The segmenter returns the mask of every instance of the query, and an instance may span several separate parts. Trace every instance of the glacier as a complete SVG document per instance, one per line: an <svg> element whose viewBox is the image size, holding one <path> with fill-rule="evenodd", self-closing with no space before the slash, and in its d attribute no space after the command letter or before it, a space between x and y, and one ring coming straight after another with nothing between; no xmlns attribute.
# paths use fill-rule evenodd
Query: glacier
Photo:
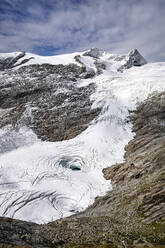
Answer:
<svg viewBox="0 0 165 248"><path fill-rule="evenodd" d="M96 73L96 58L98 58L99 62L105 65L106 69L91 79L82 79L77 82L77 88L94 82L96 86L96 90L91 96L93 103L92 108L101 107L101 113L92 121L87 129L73 139L55 142L41 141L26 124L26 122L20 120L20 129L13 131L9 125L0 130L0 147L5 147L0 154L0 215L39 223L46 223L57 219L66 217L78 212L82 211L94 202L95 197L103 195L112 187L109 181L105 180L102 173L102 169L114 164L124 161L124 147L134 136L129 118L130 112L136 109L139 103L145 100L151 94L155 92L160 92L165 90L165 63L146 63L141 57L142 66L130 66L130 55L114 55L106 52L95 50L86 52L85 56L81 53L54 56L45 58L37 55L27 54L27 58L31 57L35 58L28 61L26 65L41 63L78 63L73 57L80 56L81 61L89 70L93 69ZM28 118L31 114L30 107L27 107L27 111L24 114L24 119ZM12 70L17 70L21 65L17 63ZM0 108L0 117L3 118L4 110ZM5 58L9 56L2 54L0 58Z"/></svg>

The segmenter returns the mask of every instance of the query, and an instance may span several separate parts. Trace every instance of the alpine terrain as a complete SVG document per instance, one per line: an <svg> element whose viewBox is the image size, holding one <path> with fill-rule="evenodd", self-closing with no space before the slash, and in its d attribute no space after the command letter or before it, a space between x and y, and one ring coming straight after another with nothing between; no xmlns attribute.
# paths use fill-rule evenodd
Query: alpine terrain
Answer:
<svg viewBox="0 0 165 248"><path fill-rule="evenodd" d="M17 52L0 54L0 218L0 247L74 247L120 248L165 247L165 62L148 63L136 48L126 55L116 55L94 48L84 52L53 56L41 56L24 52Z"/></svg>

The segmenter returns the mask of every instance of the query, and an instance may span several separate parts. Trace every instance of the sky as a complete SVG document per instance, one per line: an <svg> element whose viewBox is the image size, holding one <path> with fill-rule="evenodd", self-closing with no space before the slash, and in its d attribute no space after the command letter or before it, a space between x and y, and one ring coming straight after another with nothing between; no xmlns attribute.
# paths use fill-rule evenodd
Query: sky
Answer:
<svg viewBox="0 0 165 248"><path fill-rule="evenodd" d="M60 54L83 51L92 47L96 47L103 50L118 54L123 53L124 55L136 47L144 57L150 62L161 61L165 61L165 0L0 0L0 53L6 52L23 51L30 52L42 55L53 55Z"/></svg>

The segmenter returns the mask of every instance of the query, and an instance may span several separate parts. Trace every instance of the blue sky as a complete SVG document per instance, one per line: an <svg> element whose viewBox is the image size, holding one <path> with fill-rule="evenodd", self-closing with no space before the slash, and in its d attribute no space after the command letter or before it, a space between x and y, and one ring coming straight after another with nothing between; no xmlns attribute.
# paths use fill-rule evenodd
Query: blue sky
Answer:
<svg viewBox="0 0 165 248"><path fill-rule="evenodd" d="M127 53L134 48L137 48L148 61L165 61L165 0L0 0L0 52L25 51L43 55L49 55L60 54L77 51L82 51L92 47L96 47L114 53Z"/></svg>

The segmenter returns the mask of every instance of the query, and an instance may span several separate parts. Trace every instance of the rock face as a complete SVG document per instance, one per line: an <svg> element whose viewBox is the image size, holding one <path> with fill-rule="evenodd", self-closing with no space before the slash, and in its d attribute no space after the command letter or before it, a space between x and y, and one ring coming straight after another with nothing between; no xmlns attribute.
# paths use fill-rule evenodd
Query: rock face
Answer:
<svg viewBox="0 0 165 248"><path fill-rule="evenodd" d="M147 62L143 57L138 51L139 50L135 49L133 50L128 54L128 58L125 64L120 67L119 70L119 71L123 71L124 69L128 69L132 67L133 66L141 66L147 63Z"/></svg>
<svg viewBox="0 0 165 248"><path fill-rule="evenodd" d="M56 221L45 225L38 225L31 223L18 221L1 217L0 224L0 239L1 247L96 247L101 248L110 247L114 248L129 247L139 248L152 247L165 247L165 156L165 129L164 125L165 117L165 93L151 95L144 103L140 104L136 111L130 113L130 120L133 124L133 130L136 134L134 138L126 147L125 162L121 164L116 164L109 168L103 170L106 179L111 179L113 186L113 190L109 192L103 197L98 197L93 205L84 212L65 219Z"/></svg>
<svg viewBox="0 0 165 248"><path fill-rule="evenodd" d="M66 65L56 65L44 64L42 65L32 65L15 70L5 71L1 74L0 97L0 108L7 110L0 121L0 129L7 125L11 125L15 128L20 126L20 120L24 113L27 112L27 108L30 109L28 120L25 124L34 131L41 140L58 141L72 138L81 133L98 114L101 109L91 109L92 103L90 96L95 89L95 87L92 83L85 87L77 87L77 80L85 76L85 69L74 64ZM88 77L93 77L95 73L90 76L88 72Z"/></svg>

